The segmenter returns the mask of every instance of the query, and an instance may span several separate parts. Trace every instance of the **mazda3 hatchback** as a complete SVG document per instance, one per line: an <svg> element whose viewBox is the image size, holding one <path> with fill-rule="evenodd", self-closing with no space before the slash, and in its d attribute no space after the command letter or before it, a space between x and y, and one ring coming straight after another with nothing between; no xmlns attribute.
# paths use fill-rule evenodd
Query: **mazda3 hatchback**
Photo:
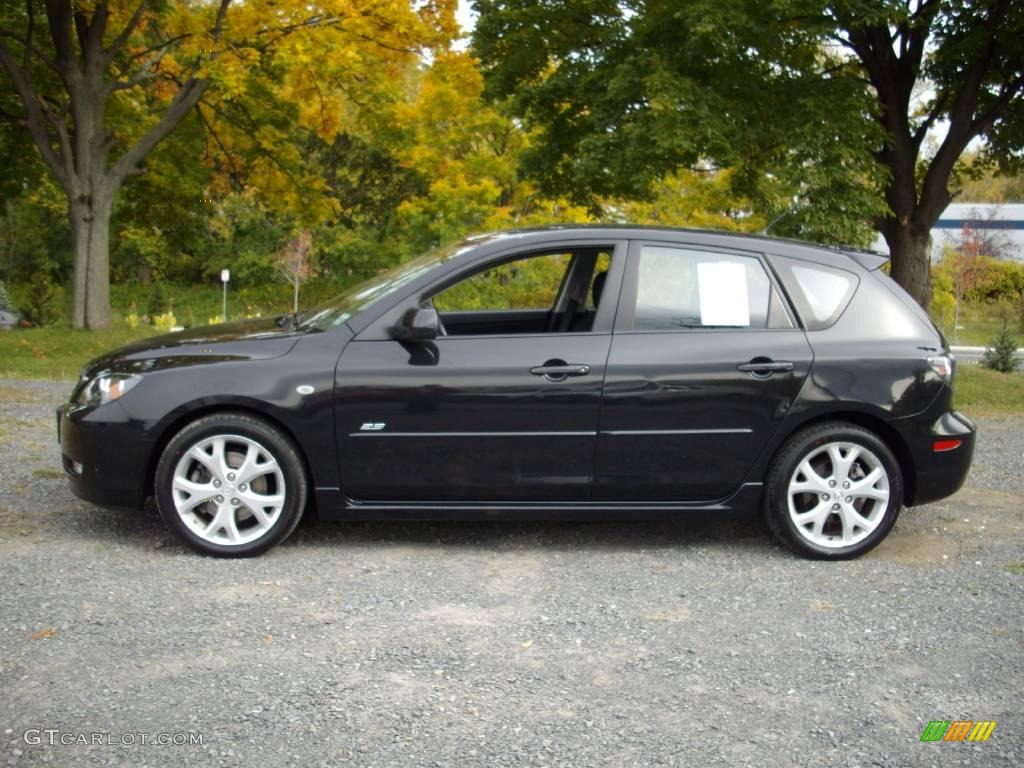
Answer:
<svg viewBox="0 0 1024 768"><path fill-rule="evenodd" d="M213 555L250 557L286 540L304 513L337 520L393 517L436 518L503 515L537 518L677 516L685 526L687 511L762 511L777 538L802 555L828 559L854 558L880 543L904 508L952 495L966 479L974 448L975 426L952 407L953 361L945 340L924 311L881 270L886 257L760 237L683 230L624 227L557 227L477 236L428 253L351 288L329 303L298 314L191 329L129 345L86 364L69 401L56 414L64 466L75 494L99 505L139 509L152 496L168 526L194 548Z"/></svg>

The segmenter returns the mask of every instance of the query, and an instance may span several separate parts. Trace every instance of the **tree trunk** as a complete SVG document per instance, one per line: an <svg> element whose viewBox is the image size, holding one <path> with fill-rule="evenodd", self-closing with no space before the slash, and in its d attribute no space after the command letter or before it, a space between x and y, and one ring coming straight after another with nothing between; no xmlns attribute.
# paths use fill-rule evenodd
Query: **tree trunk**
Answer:
<svg viewBox="0 0 1024 768"><path fill-rule="evenodd" d="M109 328L112 322L109 289L109 236L112 208L113 194L102 192L94 196L81 195L69 201L69 214L74 260L74 285L72 307L72 327L92 330Z"/></svg>
<svg viewBox="0 0 1024 768"><path fill-rule="evenodd" d="M297 278L294 282L293 310L293 312L298 312L299 292L300 284Z"/></svg>
<svg viewBox="0 0 1024 768"><path fill-rule="evenodd" d="M891 258L891 275L925 310L929 309L932 296L931 277L931 238L930 229L915 227L909 223L905 224L889 219L880 231L887 243Z"/></svg>
<svg viewBox="0 0 1024 768"><path fill-rule="evenodd" d="M108 2L85 3L91 10L69 0L51 0L44 4L54 53L52 58L41 55L32 42L35 2L26 3L27 30L23 38L0 29L0 66L9 76L26 112L25 123L44 161L67 195L75 270L72 313L74 328L103 329L111 327L109 279L109 237L113 199L125 178L143 171L143 161L198 103L210 81L191 75L181 84L162 116L112 164L108 163L108 151L117 144L105 125L104 116L110 96L120 90L129 90L151 78L151 70L175 39L131 57L130 61L152 54L133 74L108 77L113 62L145 15L146 2L136 3L136 10L117 35L107 35ZM40 96L31 75L33 53L59 75L63 90L59 96ZM219 39L230 0L221 0L210 35ZM19 57L6 44L11 39L22 45ZM112 36L110 47L104 42Z"/></svg>

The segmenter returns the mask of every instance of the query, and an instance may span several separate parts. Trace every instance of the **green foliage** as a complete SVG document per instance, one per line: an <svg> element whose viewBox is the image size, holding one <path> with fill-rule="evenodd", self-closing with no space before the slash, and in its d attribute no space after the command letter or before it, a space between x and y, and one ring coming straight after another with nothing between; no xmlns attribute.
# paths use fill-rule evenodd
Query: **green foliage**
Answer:
<svg viewBox="0 0 1024 768"><path fill-rule="evenodd" d="M981 364L985 368L1003 373L1013 373L1017 368L1019 363L1016 357L1017 349L1017 342L1010 332L1005 322L1003 328L995 338L990 341L990 345L985 351Z"/></svg>
<svg viewBox="0 0 1024 768"><path fill-rule="evenodd" d="M937 281L933 281L933 295L929 310L936 324L943 328L951 328L955 320L956 310L956 300L953 292Z"/></svg>
<svg viewBox="0 0 1024 768"><path fill-rule="evenodd" d="M966 154L958 170L955 196L956 202L973 203L1024 203L1024 172L1000 172L998 168L994 168L990 158L974 153Z"/></svg>
<svg viewBox="0 0 1024 768"><path fill-rule="evenodd" d="M434 298L435 307L441 311L529 309L547 309L553 306L563 277L571 259L571 254L557 254L524 259L503 264L481 272L442 292Z"/></svg>
<svg viewBox="0 0 1024 768"><path fill-rule="evenodd" d="M150 288L147 306L147 313L150 318L154 318L167 312L170 306L170 301L167 286L162 282L153 282Z"/></svg>
<svg viewBox="0 0 1024 768"><path fill-rule="evenodd" d="M142 51L175 29L185 34L152 69L159 77L114 92L104 112L114 159L165 111L179 81L197 65L210 84L199 103L147 157L141 174L132 174L114 205L110 260L115 308L130 294L141 313L155 317L170 309L188 326L220 313L219 270L230 267L229 312L234 316L287 310L287 290L275 284L274 255L298 229L311 230L310 278L302 303L313 304L320 290L359 281L437 244L481 231L521 226L604 220L759 231L839 243L867 244L870 218L884 212L880 171L871 154L879 140L875 109L856 62L819 43L828 29L821 3L779 1L625 4L480 0L474 56L445 47L444 2L421 4L414 20L403 4L383 10L385 17L351 19L351 29L298 30L255 52L252 45L272 21L301 16L319 5L288 1L274 5L233 3L227 40L214 42L201 35L216 5L160 4L148 8L144 25L131 35ZM72 270L66 194L48 175L27 133L14 122L0 122L1 200L0 275L19 289L44 273L57 285L70 286ZM972 302L1021 301L1024 269L1002 263L985 266L973 288L936 286L937 315L951 324L950 295ZM63 98L62 86L45 64L32 72L42 93ZM139 63L127 49L116 57L109 75L128 76ZM890 20L898 4L859 8L865 21ZM404 51L410 39L436 45L428 63ZM23 8L0 9L0 27L19 27ZM0 94L0 110L16 113L19 101L10 89ZM111 32L127 23L124 5L112 3ZM483 282L465 302L491 301L492 291ZM991 172L991 157L976 157L976 175ZM942 35L975 38L951 21Z"/></svg>
<svg viewBox="0 0 1024 768"><path fill-rule="evenodd" d="M885 236L892 257L893 275L923 307L929 305L929 253L917 232L930 230L948 202L956 160L979 137L984 148L979 166L999 165L1006 172L1021 168L1024 151L1024 13L1017 2L816 2L812 0L690 0L686 2L610 3L593 0L475 0L478 18L472 39L492 96L510 102L532 138L523 156L522 169L547 195L565 195L589 203L606 196L645 199L661 178L684 171L730 170L735 194L766 220L768 233L833 243L870 244L872 227ZM938 148L929 139L935 126L946 125Z"/></svg>
<svg viewBox="0 0 1024 768"><path fill-rule="evenodd" d="M974 300L992 301L1003 300L1014 302L1024 302L1024 263L998 260L984 257L983 270L973 290L968 293L968 298Z"/></svg>
<svg viewBox="0 0 1024 768"><path fill-rule="evenodd" d="M1024 263L993 258L985 255L970 256L950 249L945 253L943 258L932 270L934 284L933 289L938 293L945 291L955 295L958 291L961 298L968 301L983 301L988 302L1005 301L1015 303L1024 302Z"/></svg>
<svg viewBox="0 0 1024 768"><path fill-rule="evenodd" d="M737 193L733 185L735 173L730 170L716 172L678 171L653 183L648 199L626 202L623 207L624 219L631 223L707 228L753 232L763 229L768 223L764 215L753 212L751 201Z"/></svg>
<svg viewBox="0 0 1024 768"><path fill-rule="evenodd" d="M70 279L71 271L70 237L65 203L57 186L45 176L25 177L23 187L17 189L4 201L2 223L0 227L0 271L11 283L28 282L41 272L58 282L63 283Z"/></svg>
<svg viewBox="0 0 1024 768"><path fill-rule="evenodd" d="M23 318L34 326L48 326L57 321L59 296L58 290L47 275L41 274L30 285L20 308Z"/></svg>
<svg viewBox="0 0 1024 768"><path fill-rule="evenodd" d="M144 280L161 280L166 278L167 266L168 245L161 231L156 227L140 227L130 224L121 229L116 256L123 265L120 269L114 268L115 276L120 276L124 279L138 278Z"/></svg>
<svg viewBox="0 0 1024 768"><path fill-rule="evenodd" d="M837 242L864 243L870 236L866 221L886 211L877 191L884 177L872 154L883 136L871 119L872 101L856 68L826 45L811 7L795 9L780 3L723 3L711 0L643 5L595 3L479 0L474 43L493 95L509 99L537 137L524 154L523 168L548 193L569 195L588 202L605 195L646 199L659 179L682 170L733 169L732 191L772 225L771 232ZM801 25L792 24L794 14L805 20Z"/></svg>

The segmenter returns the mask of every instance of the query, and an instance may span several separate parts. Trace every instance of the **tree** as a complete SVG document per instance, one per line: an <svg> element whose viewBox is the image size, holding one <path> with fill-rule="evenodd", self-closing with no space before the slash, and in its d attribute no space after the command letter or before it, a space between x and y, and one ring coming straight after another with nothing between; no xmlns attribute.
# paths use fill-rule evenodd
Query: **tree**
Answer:
<svg viewBox="0 0 1024 768"><path fill-rule="evenodd" d="M399 204L398 212L404 238L417 251L476 232L553 223L593 221L592 213L563 199L544 198L532 183L519 177L518 168L521 155L531 140L501 104L489 104L484 96L484 83L476 61L466 53L447 52L436 57L431 66L416 77L411 98L396 109L396 123L403 128L392 150L404 166L418 173L422 188Z"/></svg>
<svg viewBox="0 0 1024 768"><path fill-rule="evenodd" d="M298 312L299 293L302 283L308 278L310 271L310 263L309 258L312 245L312 235L308 229L300 232L298 236L288 241L277 254L276 265L279 274L293 286L293 312Z"/></svg>
<svg viewBox="0 0 1024 768"><path fill-rule="evenodd" d="M963 171L960 175L954 195L955 201L966 203L1024 203L1024 169L1003 173L985 162L983 157L970 153L964 155Z"/></svg>
<svg viewBox="0 0 1024 768"><path fill-rule="evenodd" d="M621 205L625 221L654 225L699 227L750 232L762 230L767 224L764 216L752 213L750 201L733 195L731 173L727 171L715 172L680 171L655 182L650 200L624 201Z"/></svg>
<svg viewBox="0 0 1024 768"><path fill-rule="evenodd" d="M943 277L947 278L953 298L953 312L952 321L954 342L958 341L960 308L965 296L977 286L985 271L985 262L984 255L978 248L978 241L974 238L971 230L965 225L959 245L948 245L944 250L942 261L939 267Z"/></svg>
<svg viewBox="0 0 1024 768"><path fill-rule="evenodd" d="M990 341L984 352L981 365L988 369L1005 373L1013 373L1020 366L1017 357L1017 343L1008 328L1006 321L1004 321L1001 331Z"/></svg>
<svg viewBox="0 0 1024 768"><path fill-rule="evenodd" d="M213 130L213 115L228 121L244 110L243 100L260 90L266 100L301 104L297 117L327 137L338 131L357 97L341 98L342 90L364 80L371 83L392 74L388 62L408 62L425 45L442 44L452 33L452 2L439 0L413 7L356 0L323 3L287 0L275 3L150 3L146 0L99 0L85 5L67 0L47 0L41 9L37 0L27 0L22 8L8 4L0 12L0 64L16 91L20 114L4 113L25 125L48 169L66 194L74 260L73 325L97 329L110 325L109 280L110 222L116 195L128 177L145 172L145 159L212 91L220 93L199 116ZM249 172L289 183L286 164L274 165L271 130L259 130L248 138L264 150ZM230 146L221 145L217 153L221 159L234 157ZM236 138L253 127L236 123ZM270 71L276 80L259 80ZM44 21L49 35L39 34Z"/></svg>
<svg viewBox="0 0 1024 768"><path fill-rule="evenodd" d="M975 208L968 211L967 220L962 227L960 235L953 244L958 251L975 256L983 256L1003 260L1015 258L1018 248L1005 228L1005 222L1000 226L999 210L993 207L985 216Z"/></svg>
<svg viewBox="0 0 1024 768"><path fill-rule="evenodd" d="M950 183L962 153L977 138L985 139L984 162L1013 167L1024 147L1024 4L1019 0L983 0L971 3L918 0L824 2L820 0L692 0L688 3L579 0L475 0L479 17L473 41L495 96L514 95L518 113L542 132L525 168L546 186L588 196L608 191L645 193L654 179L682 168L732 168L738 191L762 209L769 200L791 197L790 211L783 210L774 230L803 235L796 213L839 222L838 234L856 230L847 222L865 219L886 239L892 257L892 275L926 308L930 299L930 231L950 199ZM940 123L949 127L933 152L925 140Z"/></svg>

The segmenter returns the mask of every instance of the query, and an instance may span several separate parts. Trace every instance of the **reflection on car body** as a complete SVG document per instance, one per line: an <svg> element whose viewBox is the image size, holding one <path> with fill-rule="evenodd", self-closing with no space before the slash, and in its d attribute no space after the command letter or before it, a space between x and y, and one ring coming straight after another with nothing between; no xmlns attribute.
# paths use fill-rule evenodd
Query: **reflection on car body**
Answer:
<svg viewBox="0 0 1024 768"><path fill-rule="evenodd" d="M221 555L255 555L284 540L308 508L326 519L500 515L550 517L678 515L694 510L763 510L778 539L804 555L833 559L862 555L885 538L901 508L949 496L964 482L973 453L975 426L951 407L954 364L945 340L921 309L881 271L885 257L762 237L685 230L599 226L535 229L479 236L428 254L298 315L193 329L129 345L89 363L59 418L62 451L72 487L81 497L108 506L137 508L152 495L169 526L200 551Z"/></svg>

